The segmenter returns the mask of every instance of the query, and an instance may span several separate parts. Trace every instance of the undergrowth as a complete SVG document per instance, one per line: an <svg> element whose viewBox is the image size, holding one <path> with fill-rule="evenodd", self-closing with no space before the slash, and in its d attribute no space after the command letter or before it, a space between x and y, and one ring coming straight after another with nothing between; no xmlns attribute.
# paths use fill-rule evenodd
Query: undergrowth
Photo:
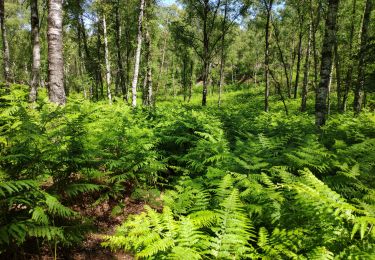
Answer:
<svg viewBox="0 0 375 260"><path fill-rule="evenodd" d="M3 93L0 124L0 253L9 254L31 242L62 248L78 244L93 227L91 221L71 209L84 197L92 198L93 204L111 200L121 204L125 196L131 194L132 199L146 201L145 213L131 217L118 227L115 235L106 237L103 246L116 250L124 250L146 259L371 259L375 257L375 178L375 115L368 111L356 117L351 114L332 114L326 126L319 130L315 128L313 116L298 112L299 103L288 100L289 116L282 112L259 113L261 100L256 90L226 93L224 105L219 109L213 106L202 108L194 104L182 104L176 101L161 102L156 108L133 110L119 101L111 105L99 102L94 103L72 96L65 107L56 107L45 102L43 92L34 107L27 103L27 92L24 86L13 86L11 93ZM276 99L271 103L281 111L282 103Z"/></svg>

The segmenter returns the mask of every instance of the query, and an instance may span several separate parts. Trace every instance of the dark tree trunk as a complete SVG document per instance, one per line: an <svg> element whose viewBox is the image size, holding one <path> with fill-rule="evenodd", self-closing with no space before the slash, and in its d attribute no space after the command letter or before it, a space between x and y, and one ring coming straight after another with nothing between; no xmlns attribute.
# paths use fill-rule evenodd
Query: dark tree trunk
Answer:
<svg viewBox="0 0 375 260"><path fill-rule="evenodd" d="M284 54L280 45L279 33L278 29L274 23L273 22L275 33L275 37L277 48L279 53L280 59L283 65L284 75L285 75L287 87L289 95L290 95L290 87L291 89L289 76L288 69L288 65L285 59Z"/></svg>
<svg viewBox="0 0 375 260"><path fill-rule="evenodd" d="M315 106L316 118L316 125L319 127L325 124L328 112L327 101L328 94L333 60L333 50L336 39L336 28L338 8L339 4L339 0L328 0L328 12L326 20L325 28L325 32L323 41L322 56L322 62L320 74L320 81L319 86L316 90L316 102Z"/></svg>
<svg viewBox="0 0 375 260"><path fill-rule="evenodd" d="M301 28L299 33L298 42L297 60L296 76L294 84L294 99L297 99L298 93L298 88L300 75L300 71L302 54L302 43L303 35L302 28ZM299 25L302 27L302 24Z"/></svg>
<svg viewBox="0 0 375 260"><path fill-rule="evenodd" d="M358 81L356 85L354 103L354 110L356 114L360 113L362 109L363 103L364 94L365 76L365 61L367 53L368 35L368 30L370 22L370 18L373 5L372 0L366 0L366 5L362 24L361 37L360 49L359 53L358 76Z"/></svg>
<svg viewBox="0 0 375 260"><path fill-rule="evenodd" d="M314 9L312 4L312 0L310 0L311 11L310 15L313 22L312 44L313 51L314 65L314 87L317 88L319 83L318 80L318 72L319 62L317 48L317 43L316 36L319 26L321 18L322 6L322 1L320 0L318 5L317 14L316 18L314 18Z"/></svg>
<svg viewBox="0 0 375 260"><path fill-rule="evenodd" d="M7 36L7 32L5 22L4 0L0 0L0 24L2 37L3 53L3 60L4 74L4 78L7 83L11 82L10 62L10 54L8 41Z"/></svg>
<svg viewBox="0 0 375 260"><path fill-rule="evenodd" d="M33 50L32 51L32 76L29 97L29 101L31 102L35 102L37 98L37 89L40 83L40 68L41 64L40 57L40 52L39 29L39 22L38 5L38 1L36 0L31 0L30 4L31 14L31 26L32 46Z"/></svg>
<svg viewBox="0 0 375 260"><path fill-rule="evenodd" d="M339 54L338 49L338 45L337 38L335 43L334 50L335 65L336 71L336 78L337 90L336 88L337 96L337 110L340 111L342 106L341 104L342 98L341 72L341 63Z"/></svg>
<svg viewBox="0 0 375 260"><path fill-rule="evenodd" d="M355 22L356 8L356 4L357 4L356 0L353 0L353 5L352 9L351 22L350 32L349 41L349 54L350 60L349 65L346 76L345 83L345 87L343 95L342 102L341 112L345 112L347 108L347 103L349 92L352 86L353 78L354 61L353 52L353 44L355 25L354 27Z"/></svg>
<svg viewBox="0 0 375 260"><path fill-rule="evenodd" d="M62 0L48 0L48 28L47 32L48 44L48 81L49 99L50 101L59 105L64 105L66 102L66 98L64 86L64 71L63 48L63 41L62 24L63 20L62 13Z"/></svg>
<svg viewBox="0 0 375 260"><path fill-rule="evenodd" d="M265 107L264 107L266 112L270 111L269 110L269 100L270 88L269 83L270 85L269 74L270 57L269 48L270 27L271 14L272 12L273 0L268 1L264 0L264 2L266 9L267 15L265 33Z"/></svg>
<svg viewBox="0 0 375 260"><path fill-rule="evenodd" d="M302 93L302 97L301 110L302 112L306 111L307 100L308 92L309 71L310 67L310 63L311 47L312 27L312 21L309 26L308 36L308 40L306 54L305 62L304 67L304 75Z"/></svg>
<svg viewBox="0 0 375 260"><path fill-rule="evenodd" d="M207 102L208 87L209 81L208 83L209 77L210 64L209 49L209 45L208 28L207 21L208 17L208 13L210 12L209 4L207 0L205 0L205 3L203 13L204 13L203 18L203 83L202 102L202 106L206 106Z"/></svg>

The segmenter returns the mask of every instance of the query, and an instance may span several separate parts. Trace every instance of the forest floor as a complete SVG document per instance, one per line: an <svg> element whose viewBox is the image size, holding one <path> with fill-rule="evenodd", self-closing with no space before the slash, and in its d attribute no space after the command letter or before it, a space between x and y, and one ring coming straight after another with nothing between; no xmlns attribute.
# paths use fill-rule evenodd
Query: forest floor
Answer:
<svg viewBox="0 0 375 260"><path fill-rule="evenodd" d="M131 215L140 214L144 209L145 203L133 200L127 195L123 201L124 205L123 210L114 216L112 212L113 208L118 204L116 202L106 201L94 206L91 201L80 201L72 207L74 210L81 213L81 215L95 220L94 223L96 230L87 234L85 239L80 246L64 252L59 252L57 257L51 256L51 250L45 249L45 253L38 255L24 253L22 259L41 260L67 259L72 260L110 260L114 259L129 260L135 259L132 255L119 251L113 252L101 246L104 236L115 234L115 229Z"/></svg>
<svg viewBox="0 0 375 260"><path fill-rule="evenodd" d="M128 195L124 200L123 212L114 216L112 213L112 209L116 206L116 202L111 202L105 201L94 207L88 202L87 204L74 206L73 208L84 216L96 219L94 224L97 229L96 232L89 233L86 237L86 239L79 248L76 248L70 252L68 258L74 260L104 260L117 259L130 260L135 258L133 256L120 251L112 252L108 249L107 249L100 245L103 241L103 237L107 235L113 235L116 227L117 227L127 219L129 215L140 214L144 208L144 203L132 200Z"/></svg>

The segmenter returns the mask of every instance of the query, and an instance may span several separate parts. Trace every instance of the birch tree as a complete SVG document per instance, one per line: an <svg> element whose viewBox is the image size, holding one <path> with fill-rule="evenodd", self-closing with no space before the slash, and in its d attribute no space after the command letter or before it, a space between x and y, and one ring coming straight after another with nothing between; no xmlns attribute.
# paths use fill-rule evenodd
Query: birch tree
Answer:
<svg viewBox="0 0 375 260"><path fill-rule="evenodd" d="M144 11L145 4L145 0L140 0L140 7L138 21L137 43L136 53L135 55L134 72L132 84L132 107L136 107L137 105L137 88L139 72L140 60L141 55L142 39L142 27Z"/></svg>
<svg viewBox="0 0 375 260"><path fill-rule="evenodd" d="M50 101L59 105L64 105L66 102L66 98L64 86L64 70L63 49L63 45L62 24L63 20L62 11L62 0L48 0L48 26L47 30L48 50L48 87L49 99Z"/></svg>
<svg viewBox="0 0 375 260"><path fill-rule="evenodd" d="M40 72L41 60L40 51L39 28L39 23L38 4L38 0L31 0L30 4L31 16L31 31L32 53L32 76L29 97L29 102L35 102L37 98L37 89L40 83Z"/></svg>
<svg viewBox="0 0 375 260"><path fill-rule="evenodd" d="M328 107L327 100L329 92L330 79L332 70L333 58L333 49L335 44L336 38L336 28L338 8L339 4L339 0L328 0L328 11L326 19L325 28L325 35L324 33L321 61L322 62L320 74L320 82L318 87L316 90L315 115L316 121L316 125L320 127L324 125L326 121L328 113Z"/></svg>

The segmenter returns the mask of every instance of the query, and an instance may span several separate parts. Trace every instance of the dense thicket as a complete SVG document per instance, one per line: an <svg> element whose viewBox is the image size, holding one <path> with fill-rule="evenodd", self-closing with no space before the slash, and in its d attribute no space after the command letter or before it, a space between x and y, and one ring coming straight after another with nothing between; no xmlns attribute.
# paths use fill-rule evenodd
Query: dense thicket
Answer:
<svg viewBox="0 0 375 260"><path fill-rule="evenodd" d="M375 259L375 253L375 87L375 29L373 0L322 0L284 1L206 0L198 1L182 0L170 6L155 0L84 0L4 1L0 2L1 49L0 106L0 258L15 259L49 256L71 259L76 251L83 251L93 236L98 240L95 250L122 252L139 259ZM104 207L109 211L105 218L96 209ZM130 201L142 210L127 209Z"/></svg>

